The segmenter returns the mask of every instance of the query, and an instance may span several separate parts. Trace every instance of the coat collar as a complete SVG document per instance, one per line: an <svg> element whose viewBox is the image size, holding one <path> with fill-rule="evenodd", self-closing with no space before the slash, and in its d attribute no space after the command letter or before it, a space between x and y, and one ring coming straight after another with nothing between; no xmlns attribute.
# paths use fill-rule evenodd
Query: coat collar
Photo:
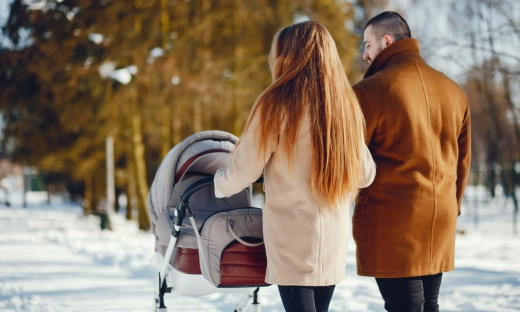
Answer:
<svg viewBox="0 0 520 312"><path fill-rule="evenodd" d="M419 41L413 38L406 38L408 39L403 39L396 42L384 49L378 54L369 67L364 77L367 78L373 75L379 71L384 69L388 64L390 60L399 55L406 54L415 54L420 57L420 45Z"/></svg>

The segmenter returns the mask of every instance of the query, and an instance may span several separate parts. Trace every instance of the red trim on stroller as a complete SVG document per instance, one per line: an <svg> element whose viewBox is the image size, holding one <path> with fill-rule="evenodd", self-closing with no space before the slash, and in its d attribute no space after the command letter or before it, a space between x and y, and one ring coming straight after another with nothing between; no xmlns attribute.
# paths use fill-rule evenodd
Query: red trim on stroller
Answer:
<svg viewBox="0 0 520 312"><path fill-rule="evenodd" d="M265 250L265 245L253 247L246 246L237 241L234 241L223 251L220 266L220 286L266 286L270 284L265 283L266 270L267 262Z"/></svg>
<svg viewBox="0 0 520 312"><path fill-rule="evenodd" d="M236 240L223 250L220 266L220 286L236 287L247 286L266 286L265 279L267 262L264 245L252 247L246 246ZM199 262L199 253L198 249L175 247L173 253L173 267L180 272L187 274L202 274ZM259 240L246 238L247 241L256 242Z"/></svg>
<svg viewBox="0 0 520 312"><path fill-rule="evenodd" d="M215 149L211 150L205 151L195 155L186 161L181 167L175 176L174 182L177 183L182 177L188 168L199 158L205 155L212 153L220 153L224 152L226 153L230 153L230 151L229 150L221 149Z"/></svg>
<svg viewBox="0 0 520 312"><path fill-rule="evenodd" d="M186 274L202 274L199 262L199 254L198 249L177 247L174 249L172 258L174 259L173 263L173 267L179 271Z"/></svg>

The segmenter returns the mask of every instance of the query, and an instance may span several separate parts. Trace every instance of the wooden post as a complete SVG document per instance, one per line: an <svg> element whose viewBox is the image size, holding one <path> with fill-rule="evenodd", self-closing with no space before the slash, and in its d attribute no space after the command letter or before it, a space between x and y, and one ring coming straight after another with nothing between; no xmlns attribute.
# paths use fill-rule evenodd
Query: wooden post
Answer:
<svg viewBox="0 0 520 312"><path fill-rule="evenodd" d="M109 135L106 140L106 154L107 186L107 205L106 210L109 215L114 212L115 200L115 187L114 152L114 140L112 135Z"/></svg>

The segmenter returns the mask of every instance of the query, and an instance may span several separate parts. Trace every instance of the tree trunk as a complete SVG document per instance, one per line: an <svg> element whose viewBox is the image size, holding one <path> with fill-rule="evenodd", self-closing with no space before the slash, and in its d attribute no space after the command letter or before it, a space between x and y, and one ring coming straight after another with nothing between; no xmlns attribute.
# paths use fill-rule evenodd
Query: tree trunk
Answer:
<svg viewBox="0 0 520 312"><path fill-rule="evenodd" d="M127 148L127 161L126 165L127 169L127 174L128 178L127 179L126 192L127 196L126 213L126 219L129 220L133 219L133 212L137 205L137 188L135 180L136 175L135 174L135 164L133 154L133 148L132 139L126 144Z"/></svg>
<svg viewBox="0 0 520 312"><path fill-rule="evenodd" d="M171 148L171 119L172 121L171 112L171 106L166 103L165 103L162 108L162 129L161 158L162 159L164 158Z"/></svg>
<svg viewBox="0 0 520 312"><path fill-rule="evenodd" d="M168 46L170 38L170 27L169 8L168 0L161 0L161 22L162 44L165 53L167 48L170 48Z"/></svg>
<svg viewBox="0 0 520 312"><path fill-rule="evenodd" d="M108 201L106 197L106 191L107 187L106 182L106 171L104 170L105 166L99 165L101 166L94 168L93 191L93 196L92 207L95 214L99 216L100 220L100 228L103 230L112 230L110 215L108 210L110 209Z"/></svg>
<svg viewBox="0 0 520 312"><path fill-rule="evenodd" d="M161 159L164 158L171 148L171 130L172 110L170 105L168 105L167 101L163 101L166 102L162 106L162 127ZM169 5L168 0L160 0L161 8L161 25L162 43L162 47L165 54L169 48L170 50L170 26ZM164 81L168 81L168 79L165 79L166 72L164 72L163 77Z"/></svg>
<svg viewBox="0 0 520 312"><path fill-rule="evenodd" d="M180 107L178 102L174 102L173 107L172 121L173 125L173 137L172 135L173 143L172 141L173 145L174 146L179 143L182 139L182 128L181 111L181 107ZM172 97L175 99L175 96Z"/></svg>
<svg viewBox="0 0 520 312"><path fill-rule="evenodd" d="M211 8L211 0L203 0L202 5L203 19L209 25L203 29L202 39L204 50L203 55L203 59L205 63L211 63L213 55L212 50L212 25L213 27ZM201 130L208 129L212 129L211 120L210 98L210 94L208 92L204 92L200 98L200 124L201 122L200 128Z"/></svg>
<svg viewBox="0 0 520 312"><path fill-rule="evenodd" d="M148 185L146 179L146 170L145 149L142 137L142 121L140 113L136 113L132 116L133 146L133 152L135 164L135 174L137 185L138 211L138 217L139 229L147 231L150 227L150 220L147 208Z"/></svg>
<svg viewBox="0 0 520 312"><path fill-rule="evenodd" d="M93 189L92 176L89 172L84 178L85 188L84 198L83 203L84 215L88 215L92 212L93 196Z"/></svg>
<svg viewBox="0 0 520 312"><path fill-rule="evenodd" d="M194 133L200 132L202 129L202 100L200 96L194 99L193 108L193 129Z"/></svg>
<svg viewBox="0 0 520 312"><path fill-rule="evenodd" d="M104 166L101 166L94 168L93 173L92 185L93 193L92 208L94 213L99 213L101 208L103 208L98 205L106 198L105 192L106 194L106 174L104 170Z"/></svg>
<svg viewBox="0 0 520 312"><path fill-rule="evenodd" d="M233 126L233 134L239 136L242 131L243 126L241 120L242 103L241 84L242 67L243 49L240 42L240 38L242 37L242 17L241 0L234 0L234 33L236 41L235 40L234 59L233 82L233 96L232 100L233 104L232 110Z"/></svg>
<svg viewBox="0 0 520 312"><path fill-rule="evenodd" d="M513 118L513 126L516 139L515 145L520 142L520 118L519 114L518 109L513 101L513 93L511 89L511 79L510 74L505 71L507 70L502 70L502 82L504 90L506 100ZM518 157L518 154L516 154L515 157Z"/></svg>
<svg viewBox="0 0 520 312"><path fill-rule="evenodd" d="M134 36L135 36L139 35L142 29L142 17L140 13L143 1L141 0L136 0L134 4L135 6L136 11L134 23Z"/></svg>
<svg viewBox="0 0 520 312"><path fill-rule="evenodd" d="M28 169L24 161L22 165L23 189L23 208L27 208L27 193L29 188L28 179L27 174L28 176Z"/></svg>
<svg viewBox="0 0 520 312"><path fill-rule="evenodd" d="M119 199L123 192L123 190L122 189L118 187L119 188L115 188L115 200L113 208L116 214L119 212L120 208L119 203Z"/></svg>

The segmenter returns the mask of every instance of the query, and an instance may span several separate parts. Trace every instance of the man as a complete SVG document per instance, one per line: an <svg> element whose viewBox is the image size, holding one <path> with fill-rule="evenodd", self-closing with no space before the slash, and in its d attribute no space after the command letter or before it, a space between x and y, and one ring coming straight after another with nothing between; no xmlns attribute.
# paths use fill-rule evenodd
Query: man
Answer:
<svg viewBox="0 0 520 312"><path fill-rule="evenodd" d="M365 52L363 57L370 65L363 80L354 87L366 119L367 143L377 166L377 175L372 185L359 193L353 219L353 233L357 246L357 269L359 275L375 277L388 311L440 311L437 300L443 272L454 270L454 249L456 230L456 223L469 170L470 156L470 115L467 97L461 88L449 78L427 65L421 57L419 42L412 38L406 21L396 12L384 12L367 22L364 33Z"/></svg>

